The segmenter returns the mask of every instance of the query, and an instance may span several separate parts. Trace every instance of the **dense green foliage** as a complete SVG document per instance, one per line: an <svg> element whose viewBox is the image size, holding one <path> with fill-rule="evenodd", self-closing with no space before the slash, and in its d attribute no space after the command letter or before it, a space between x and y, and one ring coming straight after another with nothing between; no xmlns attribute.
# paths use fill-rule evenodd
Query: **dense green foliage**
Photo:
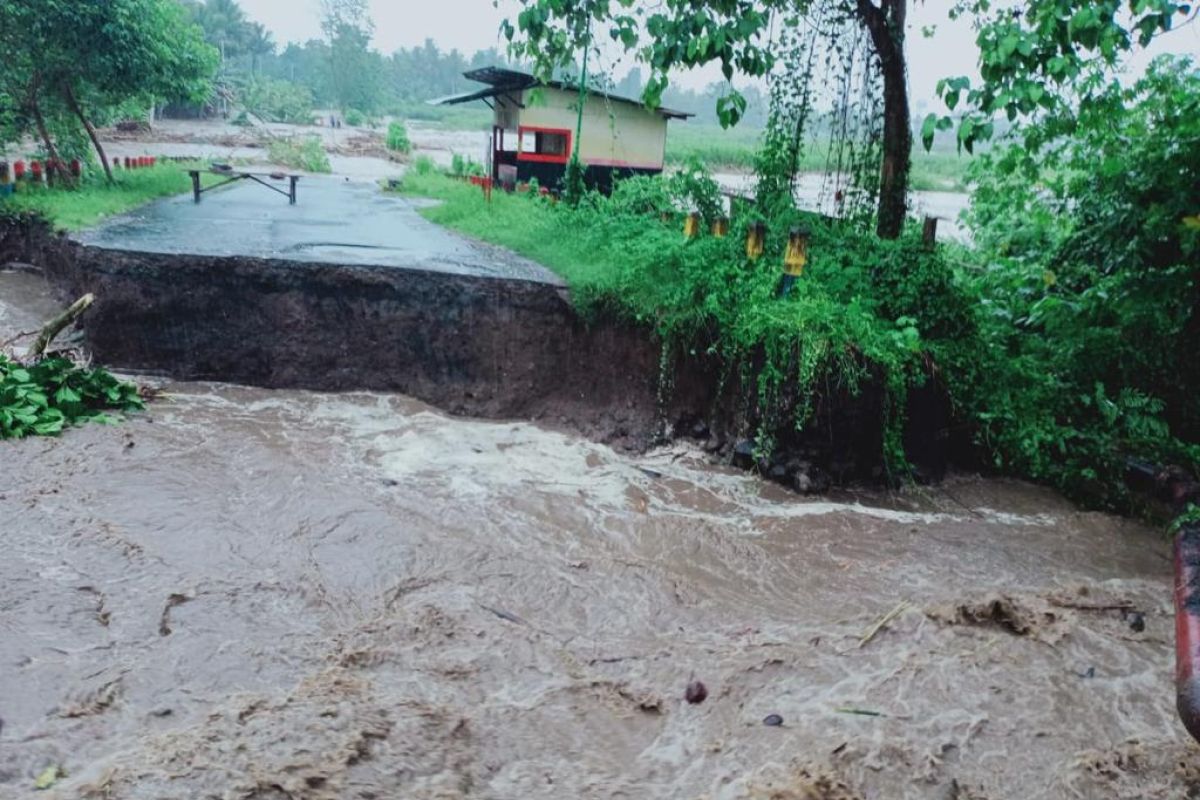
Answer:
<svg viewBox="0 0 1200 800"><path fill-rule="evenodd" d="M240 89L239 97L243 106L249 111L266 121L299 124L311 124L314 116L312 92L307 88L290 82L257 76L247 80Z"/></svg>
<svg viewBox="0 0 1200 800"><path fill-rule="evenodd" d="M488 204L477 189L426 172L406 178L406 190L442 198L429 218L532 256L566 277L583 311L612 313L653 326L673 352L705 353L719 358L728 374L745 382L762 450L792 426L807 424L814 400L834 387L859 386L867 376L886 387L889 413L884 455L893 472L903 474L903 413L909 393L934 373L955 407L956 429L994 469L1048 483L1091 505L1128 510L1134 503L1124 484L1127 458L1200 469L1200 174L1200 71L1184 60L1156 62L1142 82L1114 93L1105 106L1079 115L1074 136L1054 138L1036 155L1017 143L980 156L972 170L977 191L968 221L975 232L975 246L944 245L927 251L912 231L895 242L864 235L858 227L781 207L771 210L767 253L756 264L746 261L741 238L752 215L736 218L729 239L683 239L678 211L693 208L713 216L714 187L702 173L686 170L671 178L625 180L609 198L589 194L575 208L534 197L496 195ZM800 220L812 229L811 260L800 283L784 300L777 297L783 232Z"/></svg>
<svg viewBox="0 0 1200 800"><path fill-rule="evenodd" d="M332 173L332 166L319 136L296 136L298 137L272 139L268 146L268 157L273 164L316 173Z"/></svg>
<svg viewBox="0 0 1200 800"><path fill-rule="evenodd" d="M1200 208L1200 71L1184 60L1157 61L1145 79L1080 113L1073 137L1051 139L1037 158L1021 143L983 157L974 172L977 188L969 219L977 233L978 249L966 255L978 267L963 271L963 285L981 301L981 346L957 354L957 368L949 373L965 406L974 409L981 435L999 467L1052 483L1073 494L1116 505L1125 502L1120 478L1125 457L1200 466L1200 270L1200 220L1189 222Z"/></svg>
<svg viewBox="0 0 1200 800"><path fill-rule="evenodd" d="M923 380L922 331L902 300L888 306L875 298L887 296L874 288L876 277L910 268L930 288L946 294L942 335L956 335L971 324L962 319L964 304L948 281L949 270L939 253L928 253L913 236L892 243L862 236L855 230L798 211L772 221L767 253L755 263L744 252L745 217L736 220L728 238L683 239L679 208L698 208L713 216L719 207L715 184L701 173L686 170L667 179L641 178L621 182L610 198L590 193L574 208L535 196L495 194L489 205L477 188L437 175L409 175L404 191L443 199L443 203L424 212L431 220L509 247L552 268L570 283L577 306L586 314L613 314L654 327L672 352L705 352L719 359L730 376L744 382L754 405L759 447L769 452L777 434L808 423L815 394L853 389L869 378L880 381L891 399L892 418L884 455L888 464L902 475L905 464L900 444L906 388ZM802 282L784 299L777 298L785 230L800 220L813 229L812 259ZM915 288L909 294L934 303Z"/></svg>
<svg viewBox="0 0 1200 800"><path fill-rule="evenodd" d="M66 0L8 0L0 6L0 102L11 103L7 125L0 127L0 136L13 140L27 134L39 139L51 157L61 158L55 140L78 140L89 134L107 172L108 167L101 144L94 134L93 120L107 109L135 102L148 109L155 101L177 98L196 100L208 96L217 56L175 0L115 0L83 3Z"/></svg>
<svg viewBox="0 0 1200 800"><path fill-rule="evenodd" d="M1145 47L1157 36L1185 22L1194 21L1199 11L1193 3L1170 0L1103 0L1030 0L1017 9L987 0L958 0L950 15L970 15L976 22L981 79L977 84L962 76L941 81L937 90L952 112L962 103L965 111L958 121L957 140L969 151L975 141L993 136L995 116L1002 114L1010 121L1029 118L1039 123L1023 129L1026 147L1036 151L1042 144L1073 133L1080 114L1086 115L1111 105L1111 93L1121 90L1113 75L1124 57L1137 47ZM927 146L936 130L954 128L953 119L928 115L923 131Z"/></svg>
<svg viewBox="0 0 1200 800"><path fill-rule="evenodd" d="M117 379L105 370L81 368L66 358L50 357L25 366L0 354L0 439L20 438L32 435L54 435L71 425L91 420L106 421L110 419L105 411L130 412L142 409L144 405L135 386Z"/></svg>
<svg viewBox="0 0 1200 800"><path fill-rule="evenodd" d="M193 163L161 163L153 167L117 172L111 184L94 175L87 175L74 190L63 187L37 187L27 184L19 184L17 193L0 201L0 214L7 212L30 212L38 214L62 229L77 230L94 225L107 217L124 212L158 198L185 193L191 190L191 181L185 170L189 168L203 168L208 165ZM210 184L220 180L217 176L202 171L202 183Z"/></svg>
<svg viewBox="0 0 1200 800"><path fill-rule="evenodd" d="M205 39L222 53L221 82L254 113L264 114L259 104L248 101L245 94L254 80L285 83L312 100L305 112L318 108L356 109L367 115L387 114L412 119L444 120L447 110L426 106L428 100L477 88L462 75L466 71L488 66L515 66L503 52L493 47L466 54L456 50L443 51L429 38L421 45L384 54L368 48L369 19L359 11L354 16L323 9L325 37L279 48L261 24L250 21L236 0L181 0L195 22L204 30ZM701 122L716 124L715 102L728 91L719 81L699 91L669 85L661 96L664 105L698 114ZM596 76L596 85L603 85L617 95L640 97L647 85L641 69L635 65L623 77ZM745 120L759 128L765 123L767 103L753 85L742 89L747 101ZM482 104L470 108L468 127L487 128L490 118Z"/></svg>

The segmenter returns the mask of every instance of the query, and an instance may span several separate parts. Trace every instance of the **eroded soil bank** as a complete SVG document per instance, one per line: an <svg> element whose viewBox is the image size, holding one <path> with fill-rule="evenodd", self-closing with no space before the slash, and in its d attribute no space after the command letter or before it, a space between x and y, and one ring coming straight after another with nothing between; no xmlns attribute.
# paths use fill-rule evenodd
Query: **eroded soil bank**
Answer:
<svg viewBox="0 0 1200 800"><path fill-rule="evenodd" d="M1161 535L1129 521L1075 510L1052 494L1020 483L959 478L918 494L844 493L809 502L680 446L635 456L532 424L455 419L403 396L375 393L322 394L178 382L147 412L118 427L87 426L57 438L5 443L0 461L0 583L0 797L28 798L36 775L53 763L67 772L46 798L805 798L1181 798L1200 792L1200 756L1173 714L1169 552ZM27 276L0 276L0 313L0 323L21 325L52 307ZM697 706L683 700L688 681L704 681L709 697ZM863 643L882 617L896 611L892 621Z"/></svg>
<svg viewBox="0 0 1200 800"><path fill-rule="evenodd" d="M0 230L0 262L24 261L41 267L64 301L91 292L97 300L82 322L88 345L102 364L186 380L220 380L271 388L396 391L455 414L533 420L625 449L643 450L683 421L686 434L699 422L708 448L728 454L757 425L740 398L742 384L701 347L666 358L652 328L609 319L583 320L558 279L537 280L427 268L418 263L393 266L159 251L159 236L152 253L106 246L86 245L51 235L45 226L34 223ZM799 434L784 432L779 456L793 465L783 479L820 470L819 480L878 479L881 475L883 404L881 384L866 381L858 395L840 388L814 402L814 422ZM937 464L944 460L947 407L936 398L915 392L909 418L913 454Z"/></svg>

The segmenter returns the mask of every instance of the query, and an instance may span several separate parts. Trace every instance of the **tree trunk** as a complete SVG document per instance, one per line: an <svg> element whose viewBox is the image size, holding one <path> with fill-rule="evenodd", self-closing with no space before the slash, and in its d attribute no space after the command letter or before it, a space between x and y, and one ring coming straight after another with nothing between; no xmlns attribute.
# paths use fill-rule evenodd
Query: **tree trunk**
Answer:
<svg viewBox="0 0 1200 800"><path fill-rule="evenodd" d="M911 165L912 134L908 94L907 66L904 48L904 31L907 0L882 0L882 7L877 7L868 0L856 0L858 14L871 36L874 49L879 57L883 79L884 115L880 193L878 210L877 233L881 238L894 239L900 235L906 217L908 188Z"/></svg>
<svg viewBox="0 0 1200 800"><path fill-rule="evenodd" d="M73 184L73 179L68 170L62 168L62 160L54 143L48 132L38 99L39 84L35 81L31 89L29 99L29 107L34 119L39 134L45 146L51 162L47 170L47 176L52 171L57 173L59 179L68 185Z"/></svg>
<svg viewBox="0 0 1200 800"><path fill-rule="evenodd" d="M63 82L62 87L64 98L71 109L81 121L99 156L109 184L115 181L114 180L109 161L94 127L85 114L68 82Z"/></svg>

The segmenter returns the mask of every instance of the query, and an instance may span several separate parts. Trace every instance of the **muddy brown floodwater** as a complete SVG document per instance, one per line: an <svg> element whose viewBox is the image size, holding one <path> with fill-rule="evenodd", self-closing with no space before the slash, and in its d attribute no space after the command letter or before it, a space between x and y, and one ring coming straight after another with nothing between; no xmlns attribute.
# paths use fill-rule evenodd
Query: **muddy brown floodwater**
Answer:
<svg viewBox="0 0 1200 800"><path fill-rule="evenodd" d="M455 419L401 396L270 391L219 384L175 384L150 410L118 426L85 425L60 437L0 444L0 798L27 798L47 765L66 771L46 798L747 798L789 800L864 798L1182 798L1200 788L1200 758L1173 713L1169 549L1159 533L1111 516L1080 512L1051 493L1016 482L962 478L907 496L865 492L807 500L708 461L682 445L634 457L532 424ZM35 290L0 279L0 301L42 302ZM697 679L708 689L705 701L689 705L684 690ZM1145 614L1144 632L1131 630L1126 608Z"/></svg>

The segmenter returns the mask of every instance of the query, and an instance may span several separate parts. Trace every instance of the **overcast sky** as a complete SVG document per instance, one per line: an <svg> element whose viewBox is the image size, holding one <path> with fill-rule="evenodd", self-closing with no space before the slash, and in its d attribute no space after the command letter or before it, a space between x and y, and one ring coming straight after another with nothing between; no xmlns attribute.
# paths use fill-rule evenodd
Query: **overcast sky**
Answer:
<svg viewBox="0 0 1200 800"><path fill-rule="evenodd" d="M491 46L503 47L497 33L500 22L506 17L513 17L520 6L515 0L500 0L498 9L490 0L370 0L371 13L376 25L374 45L387 54L398 48L418 45L430 37L443 49L458 49L468 54ZM963 74L975 76L976 53L973 33L966 21L950 22L946 15L951 0L928 0L913 4L909 16L910 31L909 48L911 94L917 110L935 101L934 88L939 78ZM320 37L318 0L240 0L249 16L270 28L280 44ZM1153 52L1188 52L1200 56L1200 28L1194 25L1160 39ZM716 69L698 74L680 75L679 83L697 89L720 77ZM938 28L933 39L922 38L920 30L933 24Z"/></svg>

